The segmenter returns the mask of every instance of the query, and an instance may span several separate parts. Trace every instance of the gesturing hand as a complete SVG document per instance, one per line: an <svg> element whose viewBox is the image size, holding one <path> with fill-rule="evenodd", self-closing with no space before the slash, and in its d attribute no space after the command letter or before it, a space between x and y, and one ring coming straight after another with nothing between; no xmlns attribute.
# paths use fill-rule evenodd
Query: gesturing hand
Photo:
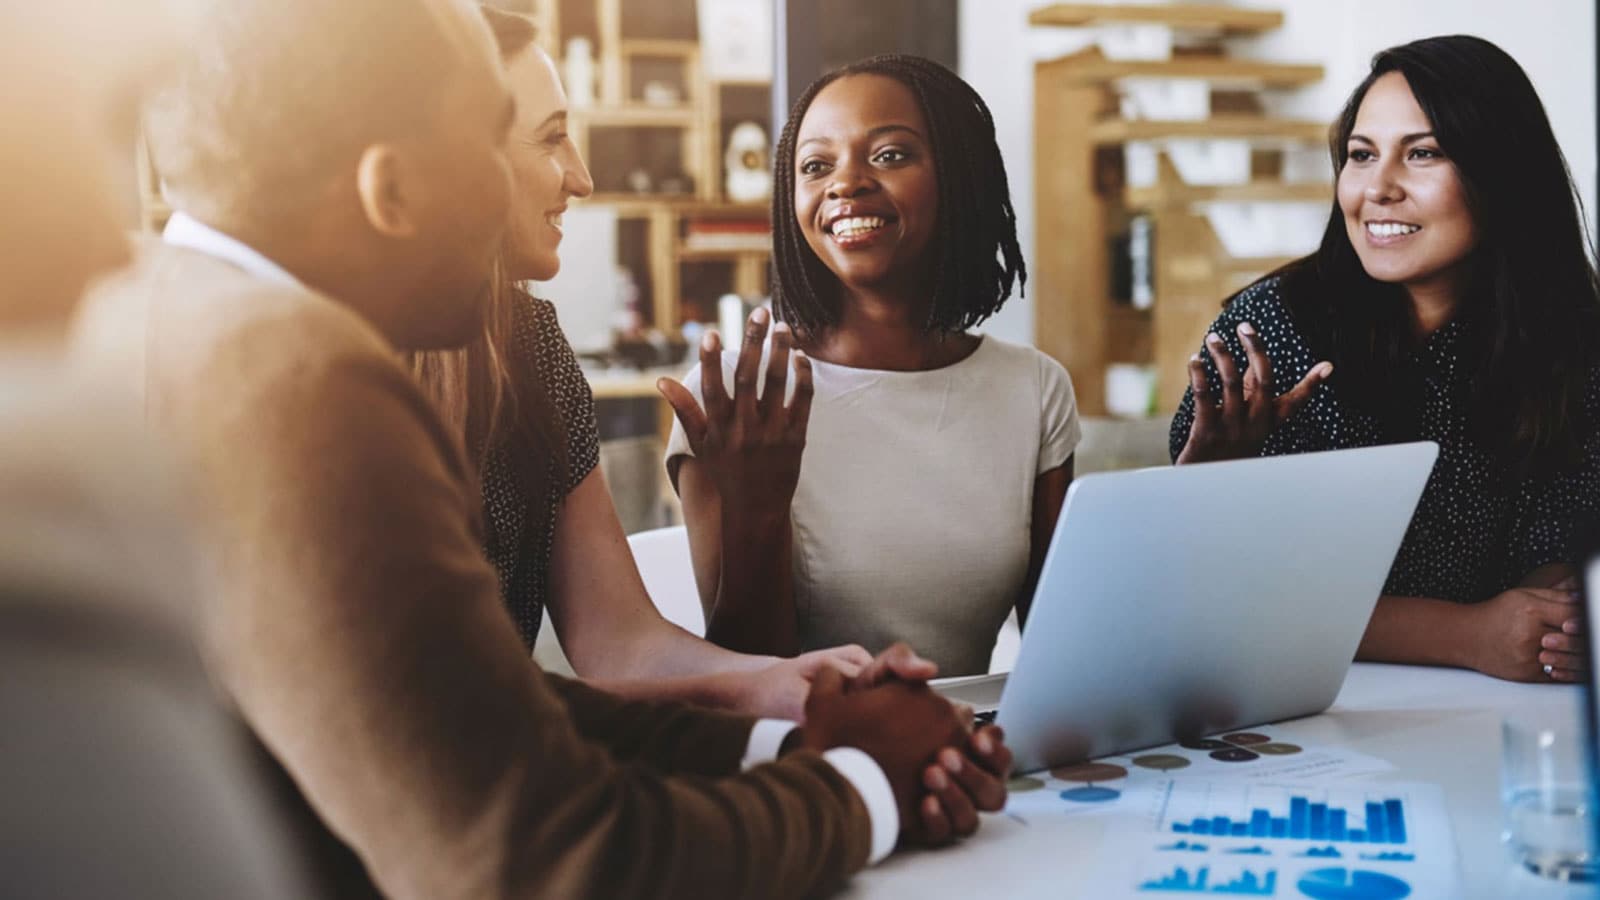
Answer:
<svg viewBox="0 0 1600 900"><path fill-rule="evenodd" d="M748 320L734 378L734 395L730 398L724 387L719 335L710 331L702 342L700 357L704 410L684 384L665 378L657 382L658 390L673 408L694 453L719 491L722 502L742 510L786 513L797 485L813 393L811 363L802 351L793 351L795 387L792 403L785 404L793 334L785 323L775 325L764 381L758 398L762 348L768 330L769 312L759 307Z"/></svg>
<svg viewBox="0 0 1600 900"><path fill-rule="evenodd" d="M1176 461L1180 464L1257 456L1270 433L1302 408L1316 387L1332 374L1332 363L1318 362L1291 391L1274 398L1271 364L1259 335L1248 321L1237 326L1249 365L1241 378L1234 358L1218 334L1207 334L1206 347L1219 372L1222 395L1220 401L1212 394L1201 355L1196 354L1188 364L1195 413L1188 440Z"/></svg>
<svg viewBox="0 0 1600 900"><path fill-rule="evenodd" d="M1574 682L1580 680L1589 663L1584 647L1576 592L1562 588L1576 586L1574 582L1554 588L1513 588L1469 609L1476 618L1473 664L1480 672L1509 680ZM1546 665L1552 666L1549 675L1543 670Z"/></svg>

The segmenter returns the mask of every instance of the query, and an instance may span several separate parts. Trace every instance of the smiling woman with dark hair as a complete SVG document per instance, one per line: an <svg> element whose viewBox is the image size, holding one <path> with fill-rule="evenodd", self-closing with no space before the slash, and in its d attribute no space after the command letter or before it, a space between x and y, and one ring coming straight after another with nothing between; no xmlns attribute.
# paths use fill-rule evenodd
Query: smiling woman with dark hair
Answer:
<svg viewBox="0 0 1600 900"><path fill-rule="evenodd" d="M1337 121L1331 145L1338 196L1320 248L1233 297L1190 365L1191 387L1172 426L1172 454L1178 463L1353 447L1422 439L1439 442L1442 451L1360 649L1364 659L1462 666L1517 680L1575 680L1586 666L1575 605L1576 536L1600 515L1600 294L1569 172L1538 97L1518 63L1491 43L1471 36L1429 38L1381 52Z"/></svg>
<svg viewBox="0 0 1600 900"><path fill-rule="evenodd" d="M844 641L878 648L905 639L951 676L986 672L998 630L1013 607L1028 600L1070 478L1079 431L1071 383L1062 367L1036 350L966 332L997 311L1025 276L1007 183L990 113L979 95L949 70L921 58L885 55L853 65L812 84L795 105L777 148L774 211L776 323L764 377L761 359L770 315L756 311L738 354L722 354L718 336L710 336L687 386L662 383L681 420L668 449L668 465L682 496L710 638L738 650L787 654ZM791 358L795 368L793 403L786 403Z"/></svg>

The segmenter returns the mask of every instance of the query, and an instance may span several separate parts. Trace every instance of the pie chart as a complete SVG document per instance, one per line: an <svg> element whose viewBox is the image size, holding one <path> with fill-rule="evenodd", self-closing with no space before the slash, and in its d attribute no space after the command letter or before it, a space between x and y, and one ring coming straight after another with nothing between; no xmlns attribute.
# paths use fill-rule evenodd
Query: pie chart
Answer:
<svg viewBox="0 0 1600 900"><path fill-rule="evenodd" d="M1398 900L1411 894L1411 888L1405 881L1384 873L1332 867L1308 871L1300 879L1296 885L1302 894L1315 900Z"/></svg>
<svg viewBox="0 0 1600 900"><path fill-rule="evenodd" d="M1114 789L1090 785L1060 792L1060 797L1065 800L1080 803L1103 803L1115 800L1121 796L1121 792Z"/></svg>

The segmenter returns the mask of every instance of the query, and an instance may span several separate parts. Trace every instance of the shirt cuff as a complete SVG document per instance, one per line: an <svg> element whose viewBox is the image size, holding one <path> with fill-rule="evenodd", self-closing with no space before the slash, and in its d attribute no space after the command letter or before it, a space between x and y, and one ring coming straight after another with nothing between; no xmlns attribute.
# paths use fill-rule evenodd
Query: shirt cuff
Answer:
<svg viewBox="0 0 1600 900"><path fill-rule="evenodd" d="M871 825L871 847L868 859L869 866L880 862L892 852L897 841L900 828L897 804L888 780L881 768L868 754L856 748L839 747L824 751L821 755L853 786L866 807Z"/></svg>
<svg viewBox="0 0 1600 900"><path fill-rule="evenodd" d="M776 760L779 756L783 741L797 726L795 722L782 719L758 719L752 729L740 767L742 771Z"/></svg>

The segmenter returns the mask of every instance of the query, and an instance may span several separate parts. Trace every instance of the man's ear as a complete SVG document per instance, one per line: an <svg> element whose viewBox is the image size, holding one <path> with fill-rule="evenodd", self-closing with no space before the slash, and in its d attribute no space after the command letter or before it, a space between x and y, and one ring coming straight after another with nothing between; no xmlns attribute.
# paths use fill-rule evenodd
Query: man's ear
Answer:
<svg viewBox="0 0 1600 900"><path fill-rule="evenodd" d="M413 179L414 171L400 153L390 145L379 144L366 148L360 157L357 173L357 190L365 217L372 228L383 236L396 239L410 239L418 234L416 203L419 199Z"/></svg>

